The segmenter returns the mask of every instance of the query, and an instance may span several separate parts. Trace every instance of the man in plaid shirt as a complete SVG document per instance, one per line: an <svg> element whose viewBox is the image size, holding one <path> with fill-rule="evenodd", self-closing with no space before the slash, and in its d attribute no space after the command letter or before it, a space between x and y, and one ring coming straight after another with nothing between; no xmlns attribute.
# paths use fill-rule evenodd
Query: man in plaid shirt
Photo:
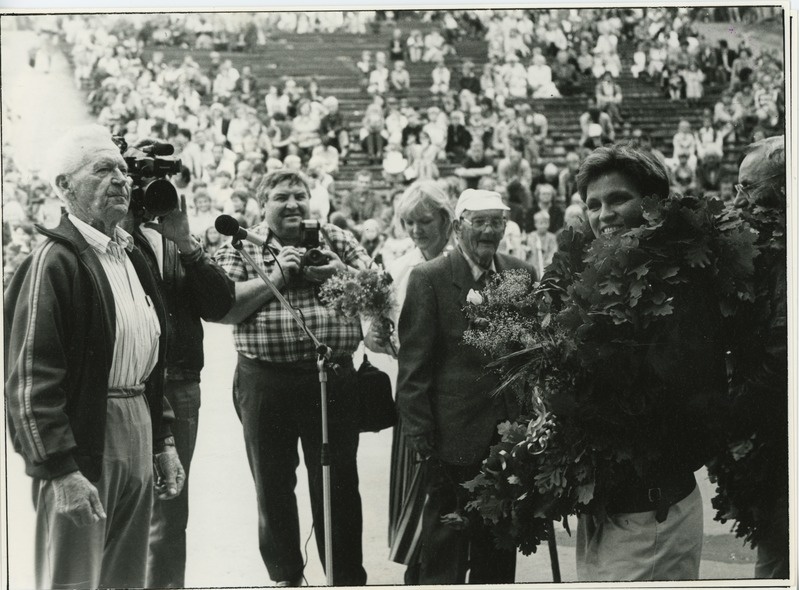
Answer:
<svg viewBox="0 0 799 590"><path fill-rule="evenodd" d="M239 355L234 385L234 403L244 430L248 458L256 486L258 502L260 551L270 576L280 586L299 586L304 581L295 490L298 461L297 440L301 441L308 475L315 533L320 557L324 564L324 527L322 493L320 389L315 346L236 249L228 243L217 252L216 261L236 283L236 302L222 322L234 324L234 340ZM337 371L328 371L328 417L332 486L333 579L336 585L365 585L366 574L362 564L362 514L356 460L359 435L356 419L355 374L351 358L362 337L359 321L343 317L326 308L318 299L318 286L337 271L346 267L363 268L370 264L370 258L351 233L329 224L322 225L321 248L326 260L322 266L302 265L301 229L303 219L309 219L309 187L304 177L295 171L276 170L266 175L255 193L264 211L264 221L250 231L267 239L263 248L246 241L243 245L300 315L319 340L331 348Z"/></svg>

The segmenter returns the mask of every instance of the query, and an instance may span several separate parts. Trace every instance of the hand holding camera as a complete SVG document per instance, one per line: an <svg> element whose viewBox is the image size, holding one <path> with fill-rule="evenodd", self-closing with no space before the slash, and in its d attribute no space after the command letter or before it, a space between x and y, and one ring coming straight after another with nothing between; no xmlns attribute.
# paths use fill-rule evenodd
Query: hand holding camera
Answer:
<svg viewBox="0 0 799 590"><path fill-rule="evenodd" d="M315 264L311 265L306 263L303 267L303 276L309 281L315 283L322 283L337 272L346 268L344 264L336 254L328 250L317 250L307 250L306 255L314 251L313 262L323 262L322 264Z"/></svg>

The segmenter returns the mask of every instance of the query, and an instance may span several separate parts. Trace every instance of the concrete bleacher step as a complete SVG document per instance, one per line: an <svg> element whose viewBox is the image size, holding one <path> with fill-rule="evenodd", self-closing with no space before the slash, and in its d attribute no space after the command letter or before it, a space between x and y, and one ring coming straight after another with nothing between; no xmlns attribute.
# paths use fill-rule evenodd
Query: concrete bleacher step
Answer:
<svg viewBox="0 0 799 590"><path fill-rule="evenodd" d="M291 77L304 86L312 77L318 82L322 95L337 95L346 122L350 127L352 137L356 137L364 111L372 99L360 87L362 76L356 65L363 51L386 51L394 24L384 24L378 34L321 33L303 34L277 32L272 35L265 45L255 48L254 53L221 52L222 59L230 59L237 68L248 63L264 89L271 83L280 83L284 77ZM629 72L634 46L622 39L617 47L624 69L617 80L625 97L621 111L626 121L652 135L654 146L670 157L672 137L681 118L689 120L694 127L700 125L703 110L713 107L721 89L708 87L706 96L695 104L670 100L663 96L657 83L641 78L635 80ZM579 117L584 110L588 94L569 97L533 100L537 109L548 117L550 142L542 151L542 164L550 161L562 166L566 151L575 147L580 138ZM406 63L411 79L411 88L408 94L409 105L423 110L437 101L429 92L433 63ZM446 62L453 74L453 87L456 82L460 65L464 59L472 59L478 73L487 59L487 45L483 39L466 37L456 42L457 56L448 56ZM353 178L356 171L366 167L379 176L380 166L369 164L355 141L348 164L341 166L340 177L345 180ZM192 51L170 47L158 47L168 60L181 60L188 53L205 69L210 63L209 51ZM418 27L425 34L437 24L402 19L397 25L406 33ZM725 166L729 166L736 157L734 150L728 149L725 154ZM445 163L438 166L442 175L450 173L453 166Z"/></svg>

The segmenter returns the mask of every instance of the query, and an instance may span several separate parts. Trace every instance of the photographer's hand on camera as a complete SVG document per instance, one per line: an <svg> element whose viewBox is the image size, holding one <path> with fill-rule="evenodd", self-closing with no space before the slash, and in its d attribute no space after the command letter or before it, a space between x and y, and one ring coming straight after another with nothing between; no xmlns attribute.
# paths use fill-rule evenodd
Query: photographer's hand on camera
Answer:
<svg viewBox="0 0 799 590"><path fill-rule="evenodd" d="M145 223L145 227L152 228L177 245L179 250L183 254L188 254L195 251L201 244L191 236L187 213L186 199L185 196L180 196L180 206L160 218L160 222L156 222L152 221Z"/></svg>
<svg viewBox="0 0 799 590"><path fill-rule="evenodd" d="M280 289L286 286L286 283L290 281L293 276L297 276L300 270L302 257L302 250L293 246L284 246L277 255L277 260L279 264L275 266L271 272L269 277L276 286Z"/></svg>
<svg viewBox="0 0 799 590"><path fill-rule="evenodd" d="M346 266L334 252L327 250L321 250L321 252L327 259L327 263L320 266L305 266L303 272L304 277L309 281L315 283L322 283L339 271L345 270Z"/></svg>

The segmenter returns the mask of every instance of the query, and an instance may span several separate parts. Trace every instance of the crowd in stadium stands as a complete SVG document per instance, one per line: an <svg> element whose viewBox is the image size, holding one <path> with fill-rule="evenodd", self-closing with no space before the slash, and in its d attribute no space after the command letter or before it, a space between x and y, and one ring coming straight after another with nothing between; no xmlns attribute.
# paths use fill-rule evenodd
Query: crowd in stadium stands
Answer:
<svg viewBox="0 0 799 590"><path fill-rule="evenodd" d="M723 40L714 48L697 31L696 20L707 16L707 9L652 8L483 11L263 13L118 15L105 17L109 26L97 26L96 16L64 15L59 29L71 53L76 85L87 91L90 111L130 145L148 137L173 144L184 172L173 180L192 207L191 228L212 251L222 242L212 223L220 211L236 216L243 227L260 221L260 208L252 194L265 172L282 167L306 171L312 186L311 210L315 216L350 229L387 263L411 244L393 218L392 201L411 182L436 178L456 198L465 187L494 189L503 194L512 210L503 249L540 267L550 261L557 245L553 235L584 218L582 202L576 192L575 174L584 156L592 149L620 139L636 140L665 161L672 173L674 189L687 192L721 191L723 150L729 142L743 143L779 132L784 124L783 63L767 51L755 56L744 40L734 50ZM355 68L368 103L358 124L351 124L334 96L323 94L316 79L257 78L248 64L239 69L219 52L232 50L253 51L279 33L345 32L371 35L383 29L389 38L383 51L364 51ZM624 94L617 78L625 71L658 87L666 97L691 103L702 98L706 85L725 88L713 110L704 109L700 128L683 119L674 136L670 158L651 147L651 138L625 118ZM23 181L10 160L4 162L4 243L7 275L13 272L16 260L31 250L32 222L53 224L60 205L38 177ZM548 100L577 95L586 97L586 110L579 115L580 140L567 148L563 168L551 163L549 124L541 106ZM382 173L361 169L351 189L336 184L340 169L359 148ZM455 55L458 38L477 35L487 42L485 65ZM176 45L209 52L209 63L201 67L188 52L181 61L167 60L158 45ZM406 64L434 63L429 80L412 80ZM402 24L409 13L431 24L426 34ZM623 64L617 52L620 40L635 48L632 64ZM429 98L413 104L411 84L429 90ZM442 162L453 168L452 176L439 179Z"/></svg>

